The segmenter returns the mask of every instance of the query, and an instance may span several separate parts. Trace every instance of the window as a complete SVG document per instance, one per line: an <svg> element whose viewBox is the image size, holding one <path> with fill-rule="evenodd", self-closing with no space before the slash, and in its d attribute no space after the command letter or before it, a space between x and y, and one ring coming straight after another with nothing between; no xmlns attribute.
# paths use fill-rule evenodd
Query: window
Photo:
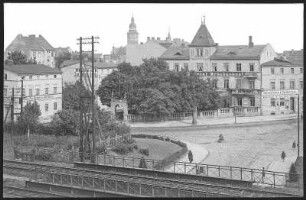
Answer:
<svg viewBox="0 0 306 200"><path fill-rule="evenodd" d="M212 63L212 67L214 71L217 71L217 63Z"/></svg>
<svg viewBox="0 0 306 200"><path fill-rule="evenodd" d="M300 68L300 73L303 74L303 68Z"/></svg>
<svg viewBox="0 0 306 200"><path fill-rule="evenodd" d="M58 75L54 75L54 78L58 77L56 76Z"/></svg>
<svg viewBox="0 0 306 200"><path fill-rule="evenodd" d="M285 99L284 98L280 98L280 106L285 106Z"/></svg>
<svg viewBox="0 0 306 200"><path fill-rule="evenodd" d="M284 68L280 68L281 75L282 74L284 74Z"/></svg>
<svg viewBox="0 0 306 200"><path fill-rule="evenodd" d="M38 88L36 88L36 95L40 95L40 89Z"/></svg>
<svg viewBox="0 0 306 200"><path fill-rule="evenodd" d="M300 81L300 89L303 89L303 81Z"/></svg>
<svg viewBox="0 0 306 200"><path fill-rule="evenodd" d="M255 97L250 97L250 106L255 106Z"/></svg>
<svg viewBox="0 0 306 200"><path fill-rule="evenodd" d="M295 89L295 81L294 80L290 80L290 89Z"/></svg>
<svg viewBox="0 0 306 200"><path fill-rule="evenodd" d="M291 74L294 74L294 68L291 68Z"/></svg>
<svg viewBox="0 0 306 200"><path fill-rule="evenodd" d="M5 73L4 78L6 80L7 80L7 76L8 78L7 73Z"/></svg>
<svg viewBox="0 0 306 200"><path fill-rule="evenodd" d="M250 71L253 72L254 70L254 63L250 63L249 67L250 65Z"/></svg>
<svg viewBox="0 0 306 200"><path fill-rule="evenodd" d="M203 71L203 63L197 63L197 70L199 71Z"/></svg>
<svg viewBox="0 0 306 200"><path fill-rule="evenodd" d="M184 69L187 70L188 70L188 63L184 63Z"/></svg>
<svg viewBox="0 0 306 200"><path fill-rule="evenodd" d="M5 98L6 96L7 98L7 87L6 89L5 87L3 92L5 93L3 93Z"/></svg>
<svg viewBox="0 0 306 200"><path fill-rule="evenodd" d="M215 79L213 81L213 88L217 89L219 87L217 85L218 81L219 80Z"/></svg>
<svg viewBox="0 0 306 200"><path fill-rule="evenodd" d="M197 51L197 56L203 56L203 49L202 48L198 48Z"/></svg>
<svg viewBox="0 0 306 200"><path fill-rule="evenodd" d="M229 79L224 79L224 88L228 89L229 87Z"/></svg>
<svg viewBox="0 0 306 200"><path fill-rule="evenodd" d="M237 98L237 100L238 106L242 106L242 98Z"/></svg>
<svg viewBox="0 0 306 200"><path fill-rule="evenodd" d="M31 76L30 74L29 79L32 79L32 75Z"/></svg>
<svg viewBox="0 0 306 200"><path fill-rule="evenodd" d="M226 72L230 71L229 70L229 63L224 63L224 67Z"/></svg>
<svg viewBox="0 0 306 200"><path fill-rule="evenodd" d="M54 102L54 110L57 110L57 102Z"/></svg>
<svg viewBox="0 0 306 200"><path fill-rule="evenodd" d="M285 82L286 81L282 80L280 82L280 88L281 90L285 89Z"/></svg>
<svg viewBox="0 0 306 200"><path fill-rule="evenodd" d="M205 56L208 56L209 54L209 53L208 49L205 49Z"/></svg>
<svg viewBox="0 0 306 200"><path fill-rule="evenodd" d="M241 63L237 63L236 66L236 71L241 71Z"/></svg>
<svg viewBox="0 0 306 200"><path fill-rule="evenodd" d="M30 96L34 95L32 93L32 89L29 89L29 96Z"/></svg>
<svg viewBox="0 0 306 200"><path fill-rule="evenodd" d="M272 66L271 70L271 74L274 74L274 68Z"/></svg>
<svg viewBox="0 0 306 200"><path fill-rule="evenodd" d="M270 103L271 103L271 107L275 107L275 98L271 98Z"/></svg>
<svg viewBox="0 0 306 200"><path fill-rule="evenodd" d="M236 88L241 88L242 82L242 80L240 79L236 79Z"/></svg>
<svg viewBox="0 0 306 200"><path fill-rule="evenodd" d="M53 93L56 94L57 92L57 87L53 87Z"/></svg>
<svg viewBox="0 0 306 200"><path fill-rule="evenodd" d="M270 87L273 91L275 88L275 81L270 81Z"/></svg>
<svg viewBox="0 0 306 200"><path fill-rule="evenodd" d="M36 52L33 52L33 57L35 57L36 56Z"/></svg>
<svg viewBox="0 0 306 200"><path fill-rule="evenodd" d="M174 65L174 69L177 73L179 70L179 65L180 64L176 63Z"/></svg>
<svg viewBox="0 0 306 200"><path fill-rule="evenodd" d="M255 85L254 80L249 80L248 84L249 82L249 89L254 89L255 87Z"/></svg>
<svg viewBox="0 0 306 200"><path fill-rule="evenodd" d="M48 89L50 88L45 88L45 94L48 94Z"/></svg>
<svg viewBox="0 0 306 200"><path fill-rule="evenodd" d="M45 112L48 112L48 104L45 104Z"/></svg>

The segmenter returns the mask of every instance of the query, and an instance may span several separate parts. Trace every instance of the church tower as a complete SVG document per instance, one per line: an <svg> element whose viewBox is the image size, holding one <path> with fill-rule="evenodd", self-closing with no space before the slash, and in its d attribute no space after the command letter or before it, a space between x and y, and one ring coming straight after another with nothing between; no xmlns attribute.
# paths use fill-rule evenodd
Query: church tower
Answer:
<svg viewBox="0 0 306 200"><path fill-rule="evenodd" d="M130 45L137 45L138 43L138 33L136 29L136 25L134 21L134 17L132 16L130 25L129 26L129 31L127 33L127 44Z"/></svg>

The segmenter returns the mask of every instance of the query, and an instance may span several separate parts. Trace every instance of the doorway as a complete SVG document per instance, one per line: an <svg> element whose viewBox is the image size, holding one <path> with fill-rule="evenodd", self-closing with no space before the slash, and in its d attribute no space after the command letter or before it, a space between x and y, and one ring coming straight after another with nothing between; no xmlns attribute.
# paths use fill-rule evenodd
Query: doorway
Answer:
<svg viewBox="0 0 306 200"><path fill-rule="evenodd" d="M295 111L295 101L294 103L295 99L294 97L290 97L290 110Z"/></svg>

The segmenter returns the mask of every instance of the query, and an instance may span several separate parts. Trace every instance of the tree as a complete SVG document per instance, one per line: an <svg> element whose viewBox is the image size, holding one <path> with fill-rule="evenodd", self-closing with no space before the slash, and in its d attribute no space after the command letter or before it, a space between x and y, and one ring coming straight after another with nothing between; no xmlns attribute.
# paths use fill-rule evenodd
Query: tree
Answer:
<svg viewBox="0 0 306 200"><path fill-rule="evenodd" d="M12 52L10 52L8 53L8 57L5 61L5 64L8 64L10 60L14 62L13 63L14 65L29 64L37 64L36 61L37 60L27 59L27 56L20 51L16 50Z"/></svg>
<svg viewBox="0 0 306 200"><path fill-rule="evenodd" d="M67 51L65 51L61 53L56 57L55 58L55 64L56 68L60 68L60 65L66 60L70 60L72 57L71 53Z"/></svg>
<svg viewBox="0 0 306 200"><path fill-rule="evenodd" d="M294 163L292 163L290 167L289 174L289 181L294 182L295 182L299 179L298 178L296 167Z"/></svg>
<svg viewBox="0 0 306 200"><path fill-rule="evenodd" d="M110 106L111 99L122 99L126 97L130 113L141 114L149 114L157 116L166 116L175 112L188 112L193 111L195 107L201 110L217 109L220 105L221 99L219 95L215 90L210 88L209 82L200 79L196 72L194 71L183 70L179 72L170 71L168 68L167 63L159 59L152 58L150 59L145 59L143 64L139 66L132 66L128 63L122 63L118 65L118 70L112 73L102 80L96 94L100 97L102 104Z"/></svg>
<svg viewBox="0 0 306 200"><path fill-rule="evenodd" d="M28 102L25 106L24 106L22 115L20 117L18 120L18 124L19 122L22 126L24 131L25 130L28 129L28 131L33 130L35 130L37 126L39 121L39 117L41 114L41 112L38 104L36 101L33 103Z"/></svg>

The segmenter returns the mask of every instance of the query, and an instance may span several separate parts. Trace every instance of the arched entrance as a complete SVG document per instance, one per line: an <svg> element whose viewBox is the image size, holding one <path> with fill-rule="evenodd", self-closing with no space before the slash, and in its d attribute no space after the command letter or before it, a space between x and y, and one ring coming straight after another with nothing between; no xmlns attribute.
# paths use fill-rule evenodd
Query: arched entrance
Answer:
<svg viewBox="0 0 306 200"><path fill-rule="evenodd" d="M116 119L121 120L125 120L125 117L128 113L127 103L125 99L123 100L112 100L111 103L111 112Z"/></svg>

